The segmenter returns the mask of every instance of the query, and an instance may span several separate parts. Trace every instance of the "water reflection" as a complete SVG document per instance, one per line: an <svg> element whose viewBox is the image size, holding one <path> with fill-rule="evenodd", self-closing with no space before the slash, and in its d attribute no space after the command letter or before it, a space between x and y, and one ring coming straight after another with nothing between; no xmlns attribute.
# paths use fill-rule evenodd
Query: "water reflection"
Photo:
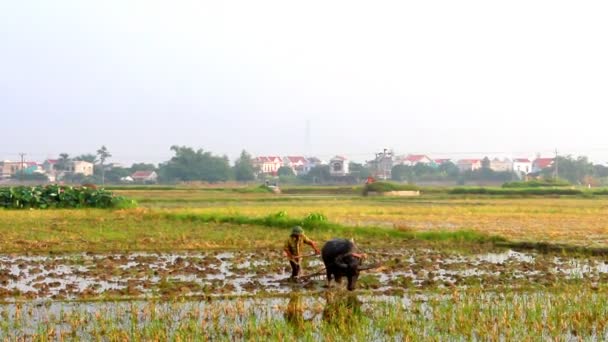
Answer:
<svg viewBox="0 0 608 342"><path fill-rule="evenodd" d="M350 322L360 316L362 311L361 310L362 302L358 299L357 295L351 292L339 292L327 291L325 294L326 303L323 312L323 320L329 323L341 324Z"/></svg>
<svg viewBox="0 0 608 342"><path fill-rule="evenodd" d="M301 328L304 324L305 321L304 316L304 308L302 296L300 292L295 291L290 294L290 298L287 306L285 310L284 315L285 320L292 325L297 328Z"/></svg>

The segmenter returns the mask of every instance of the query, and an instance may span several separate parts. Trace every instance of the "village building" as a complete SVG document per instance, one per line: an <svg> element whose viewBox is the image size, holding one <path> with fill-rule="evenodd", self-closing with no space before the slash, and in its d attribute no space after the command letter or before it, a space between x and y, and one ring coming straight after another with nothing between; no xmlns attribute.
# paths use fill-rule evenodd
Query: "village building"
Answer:
<svg viewBox="0 0 608 342"><path fill-rule="evenodd" d="M371 175L374 178L382 180L386 180L391 179L392 173L392 169L394 164L393 157L393 152L386 149L384 149L383 152L376 153L375 159L367 162L367 167L370 169Z"/></svg>
<svg viewBox="0 0 608 342"><path fill-rule="evenodd" d="M451 159L447 158L438 158L440 159L435 159L433 160L436 165L442 165L447 163L451 163Z"/></svg>
<svg viewBox="0 0 608 342"><path fill-rule="evenodd" d="M499 158L495 158L490 161L490 169L496 172L508 172L512 170L513 164L511 160L507 158L500 160Z"/></svg>
<svg viewBox="0 0 608 342"><path fill-rule="evenodd" d="M319 159L315 157L309 157L306 159L306 163L304 167L304 174L307 174L312 169L320 165L323 165L323 162Z"/></svg>
<svg viewBox="0 0 608 342"><path fill-rule="evenodd" d="M67 172L71 172L73 174L78 174L86 176L92 176L94 173L94 164L89 162L83 161L71 161L68 165Z"/></svg>
<svg viewBox="0 0 608 342"><path fill-rule="evenodd" d="M482 161L479 159L462 159L457 161L457 166L461 172L468 171L474 171L482 168Z"/></svg>
<svg viewBox="0 0 608 342"><path fill-rule="evenodd" d="M434 160L425 155L417 155L411 154L404 157L405 156L396 157L395 160L395 164L402 165L413 166L417 164L423 164L431 166L436 166L436 164Z"/></svg>
<svg viewBox="0 0 608 342"><path fill-rule="evenodd" d="M131 175L130 180L125 177L125 181L131 181L139 183L156 183L158 179L158 174L154 171L136 171Z"/></svg>
<svg viewBox="0 0 608 342"><path fill-rule="evenodd" d="M532 164L532 168L531 172L534 173L540 172L544 169L549 168L553 166L554 158L541 158L539 157L534 160Z"/></svg>
<svg viewBox="0 0 608 342"><path fill-rule="evenodd" d="M9 161L7 160L5 161L0 162L0 179L7 179L12 177L25 168L26 164L25 163Z"/></svg>
<svg viewBox="0 0 608 342"><path fill-rule="evenodd" d="M305 169L307 162L306 158L302 156L287 156L283 158L283 166L291 168L296 175L302 174L305 173Z"/></svg>
<svg viewBox="0 0 608 342"><path fill-rule="evenodd" d="M525 158L514 158L513 161L512 166L512 170L521 178L522 178L526 175L532 172L532 163L529 159Z"/></svg>
<svg viewBox="0 0 608 342"><path fill-rule="evenodd" d="M329 164L330 168L330 175L335 176L345 176L349 174L349 166L348 159L342 156L335 156L335 157L331 159Z"/></svg>
<svg viewBox="0 0 608 342"><path fill-rule="evenodd" d="M254 167L258 169L260 173L265 174L274 175L276 176L280 167L283 166L283 159L278 156L259 156L254 159L253 162Z"/></svg>

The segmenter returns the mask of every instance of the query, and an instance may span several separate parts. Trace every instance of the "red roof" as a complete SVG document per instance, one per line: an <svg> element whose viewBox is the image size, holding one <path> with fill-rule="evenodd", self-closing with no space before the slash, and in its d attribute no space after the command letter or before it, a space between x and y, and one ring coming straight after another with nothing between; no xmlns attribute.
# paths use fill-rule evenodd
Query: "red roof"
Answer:
<svg viewBox="0 0 608 342"><path fill-rule="evenodd" d="M133 173L131 177L135 179L138 178L147 178L151 176L154 172L155 171L137 171Z"/></svg>
<svg viewBox="0 0 608 342"><path fill-rule="evenodd" d="M479 159L462 159L458 161L458 163L463 164L472 164L477 163L482 161Z"/></svg>
<svg viewBox="0 0 608 342"><path fill-rule="evenodd" d="M256 157L256 162L263 163L269 163L267 162L274 163L280 163L282 162L282 158L277 156L258 156L260 157Z"/></svg>
<svg viewBox="0 0 608 342"><path fill-rule="evenodd" d="M306 163L306 159L302 156L287 156L286 158L288 159L290 163L296 163L300 162L302 163Z"/></svg>
<svg viewBox="0 0 608 342"><path fill-rule="evenodd" d="M554 160L553 158L538 158L534 160L534 164L536 168L541 169L543 169L551 166Z"/></svg>
<svg viewBox="0 0 608 342"><path fill-rule="evenodd" d="M343 156L340 156L338 155L333 158L331 159L334 160L340 160L344 161L348 159Z"/></svg>
<svg viewBox="0 0 608 342"><path fill-rule="evenodd" d="M525 163L530 163L530 160L526 158L516 158L515 160L514 158L514 162Z"/></svg>
<svg viewBox="0 0 608 342"><path fill-rule="evenodd" d="M58 161L59 160L53 159L47 159L46 162L50 164L56 164Z"/></svg>
<svg viewBox="0 0 608 342"><path fill-rule="evenodd" d="M423 159L425 158L430 159L425 155L413 155L409 154L405 159L407 161L414 162L418 162Z"/></svg>

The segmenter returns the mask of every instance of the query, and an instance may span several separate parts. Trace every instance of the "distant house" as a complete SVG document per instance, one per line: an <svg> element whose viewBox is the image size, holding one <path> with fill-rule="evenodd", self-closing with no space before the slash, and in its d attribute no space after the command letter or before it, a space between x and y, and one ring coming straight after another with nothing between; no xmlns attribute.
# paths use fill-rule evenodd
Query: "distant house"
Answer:
<svg viewBox="0 0 608 342"><path fill-rule="evenodd" d="M342 156L335 156L335 157L331 159L329 164L330 168L330 174L333 176L344 176L348 174L349 174L349 164L348 159Z"/></svg>
<svg viewBox="0 0 608 342"><path fill-rule="evenodd" d="M131 176L132 181L140 183L156 183L158 179L158 174L154 171L135 171ZM128 178L124 180L128 181Z"/></svg>
<svg viewBox="0 0 608 342"><path fill-rule="evenodd" d="M375 159L367 162L367 166L370 170L373 178L384 180L391 179L392 175L392 170L394 163L393 156L394 156L393 152L386 149L382 150L384 151L375 154Z"/></svg>
<svg viewBox="0 0 608 342"><path fill-rule="evenodd" d="M13 177L18 174L22 173L28 175L39 173L44 173L44 171L41 166L41 165L36 162L28 161L20 162L6 161L0 161L0 179L5 179Z"/></svg>
<svg viewBox="0 0 608 342"><path fill-rule="evenodd" d="M439 158L441 159L434 159L434 163L439 166L440 165L444 164L452 162L451 161L451 159L447 158L442 158L444 159Z"/></svg>
<svg viewBox="0 0 608 342"><path fill-rule="evenodd" d="M58 160L54 159L48 159L44 161L42 165L43 169L49 174L53 174L57 171L56 165L58 164Z"/></svg>
<svg viewBox="0 0 608 342"><path fill-rule="evenodd" d="M500 160L499 158L495 158L490 161L490 169L497 172L507 172L512 170L513 164L511 160L507 158Z"/></svg>
<svg viewBox="0 0 608 342"><path fill-rule="evenodd" d="M525 158L514 158L513 161L512 166L512 170L521 178L526 175L532 172L532 163L529 159Z"/></svg>
<svg viewBox="0 0 608 342"><path fill-rule="evenodd" d="M254 167L258 168L260 172L264 174L277 175L278 170L283 164L283 158L276 156L258 156L253 161Z"/></svg>
<svg viewBox="0 0 608 342"><path fill-rule="evenodd" d="M71 161L68 166L68 168L66 171L70 172L74 174L80 174L86 176L92 176L94 172L94 164L89 162L83 161Z"/></svg>
<svg viewBox="0 0 608 342"><path fill-rule="evenodd" d="M43 170L41 165L36 162L24 162L24 173L27 174L44 173L44 170Z"/></svg>
<svg viewBox="0 0 608 342"><path fill-rule="evenodd" d="M305 173L305 169L307 162L306 158L302 156L287 156L283 158L283 166L285 166L291 168L296 175L300 174Z"/></svg>
<svg viewBox="0 0 608 342"><path fill-rule="evenodd" d="M310 172L310 170L317 166L322 165L323 165L323 162L319 159L315 157L310 157L306 159L306 162L304 166L304 172L305 174L309 172Z"/></svg>
<svg viewBox="0 0 608 342"><path fill-rule="evenodd" d="M4 161L0 162L0 179L5 179L10 178L25 168L25 163L18 162L14 162L6 160L7 161Z"/></svg>
<svg viewBox="0 0 608 342"><path fill-rule="evenodd" d="M535 173L547 168L549 168L553 166L554 158L536 158L532 163L532 173Z"/></svg>
<svg viewBox="0 0 608 342"><path fill-rule="evenodd" d="M395 158L395 164L399 164L404 165L413 166L417 164L423 164L431 166L435 166L436 164L434 160L425 155L415 155L411 154L405 157L403 157L403 156Z"/></svg>
<svg viewBox="0 0 608 342"><path fill-rule="evenodd" d="M479 169L481 169L482 165L481 160L479 159L462 159L457 162L457 167L458 167L460 171L473 171Z"/></svg>

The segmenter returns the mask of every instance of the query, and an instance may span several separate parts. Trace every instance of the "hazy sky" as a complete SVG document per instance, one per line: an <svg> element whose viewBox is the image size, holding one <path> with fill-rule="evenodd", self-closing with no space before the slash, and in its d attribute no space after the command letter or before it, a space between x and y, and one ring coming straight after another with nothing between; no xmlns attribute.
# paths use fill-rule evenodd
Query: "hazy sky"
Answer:
<svg viewBox="0 0 608 342"><path fill-rule="evenodd" d="M0 2L0 159L16 159L19 152L27 152L31 159L43 159L65 151L71 154L93 152L104 143L114 155L114 161L163 161L172 156L168 148L173 144L193 146L234 157L244 148L255 154L315 154L325 158L341 153L361 161L371 158L374 152L388 146L399 153L420 152L434 156L519 155L549 154L555 147L567 153L586 154L598 162L608 162L608 3L604 1L271 1L151 1L18 0ZM310 120L310 145L306 143L306 120Z"/></svg>

